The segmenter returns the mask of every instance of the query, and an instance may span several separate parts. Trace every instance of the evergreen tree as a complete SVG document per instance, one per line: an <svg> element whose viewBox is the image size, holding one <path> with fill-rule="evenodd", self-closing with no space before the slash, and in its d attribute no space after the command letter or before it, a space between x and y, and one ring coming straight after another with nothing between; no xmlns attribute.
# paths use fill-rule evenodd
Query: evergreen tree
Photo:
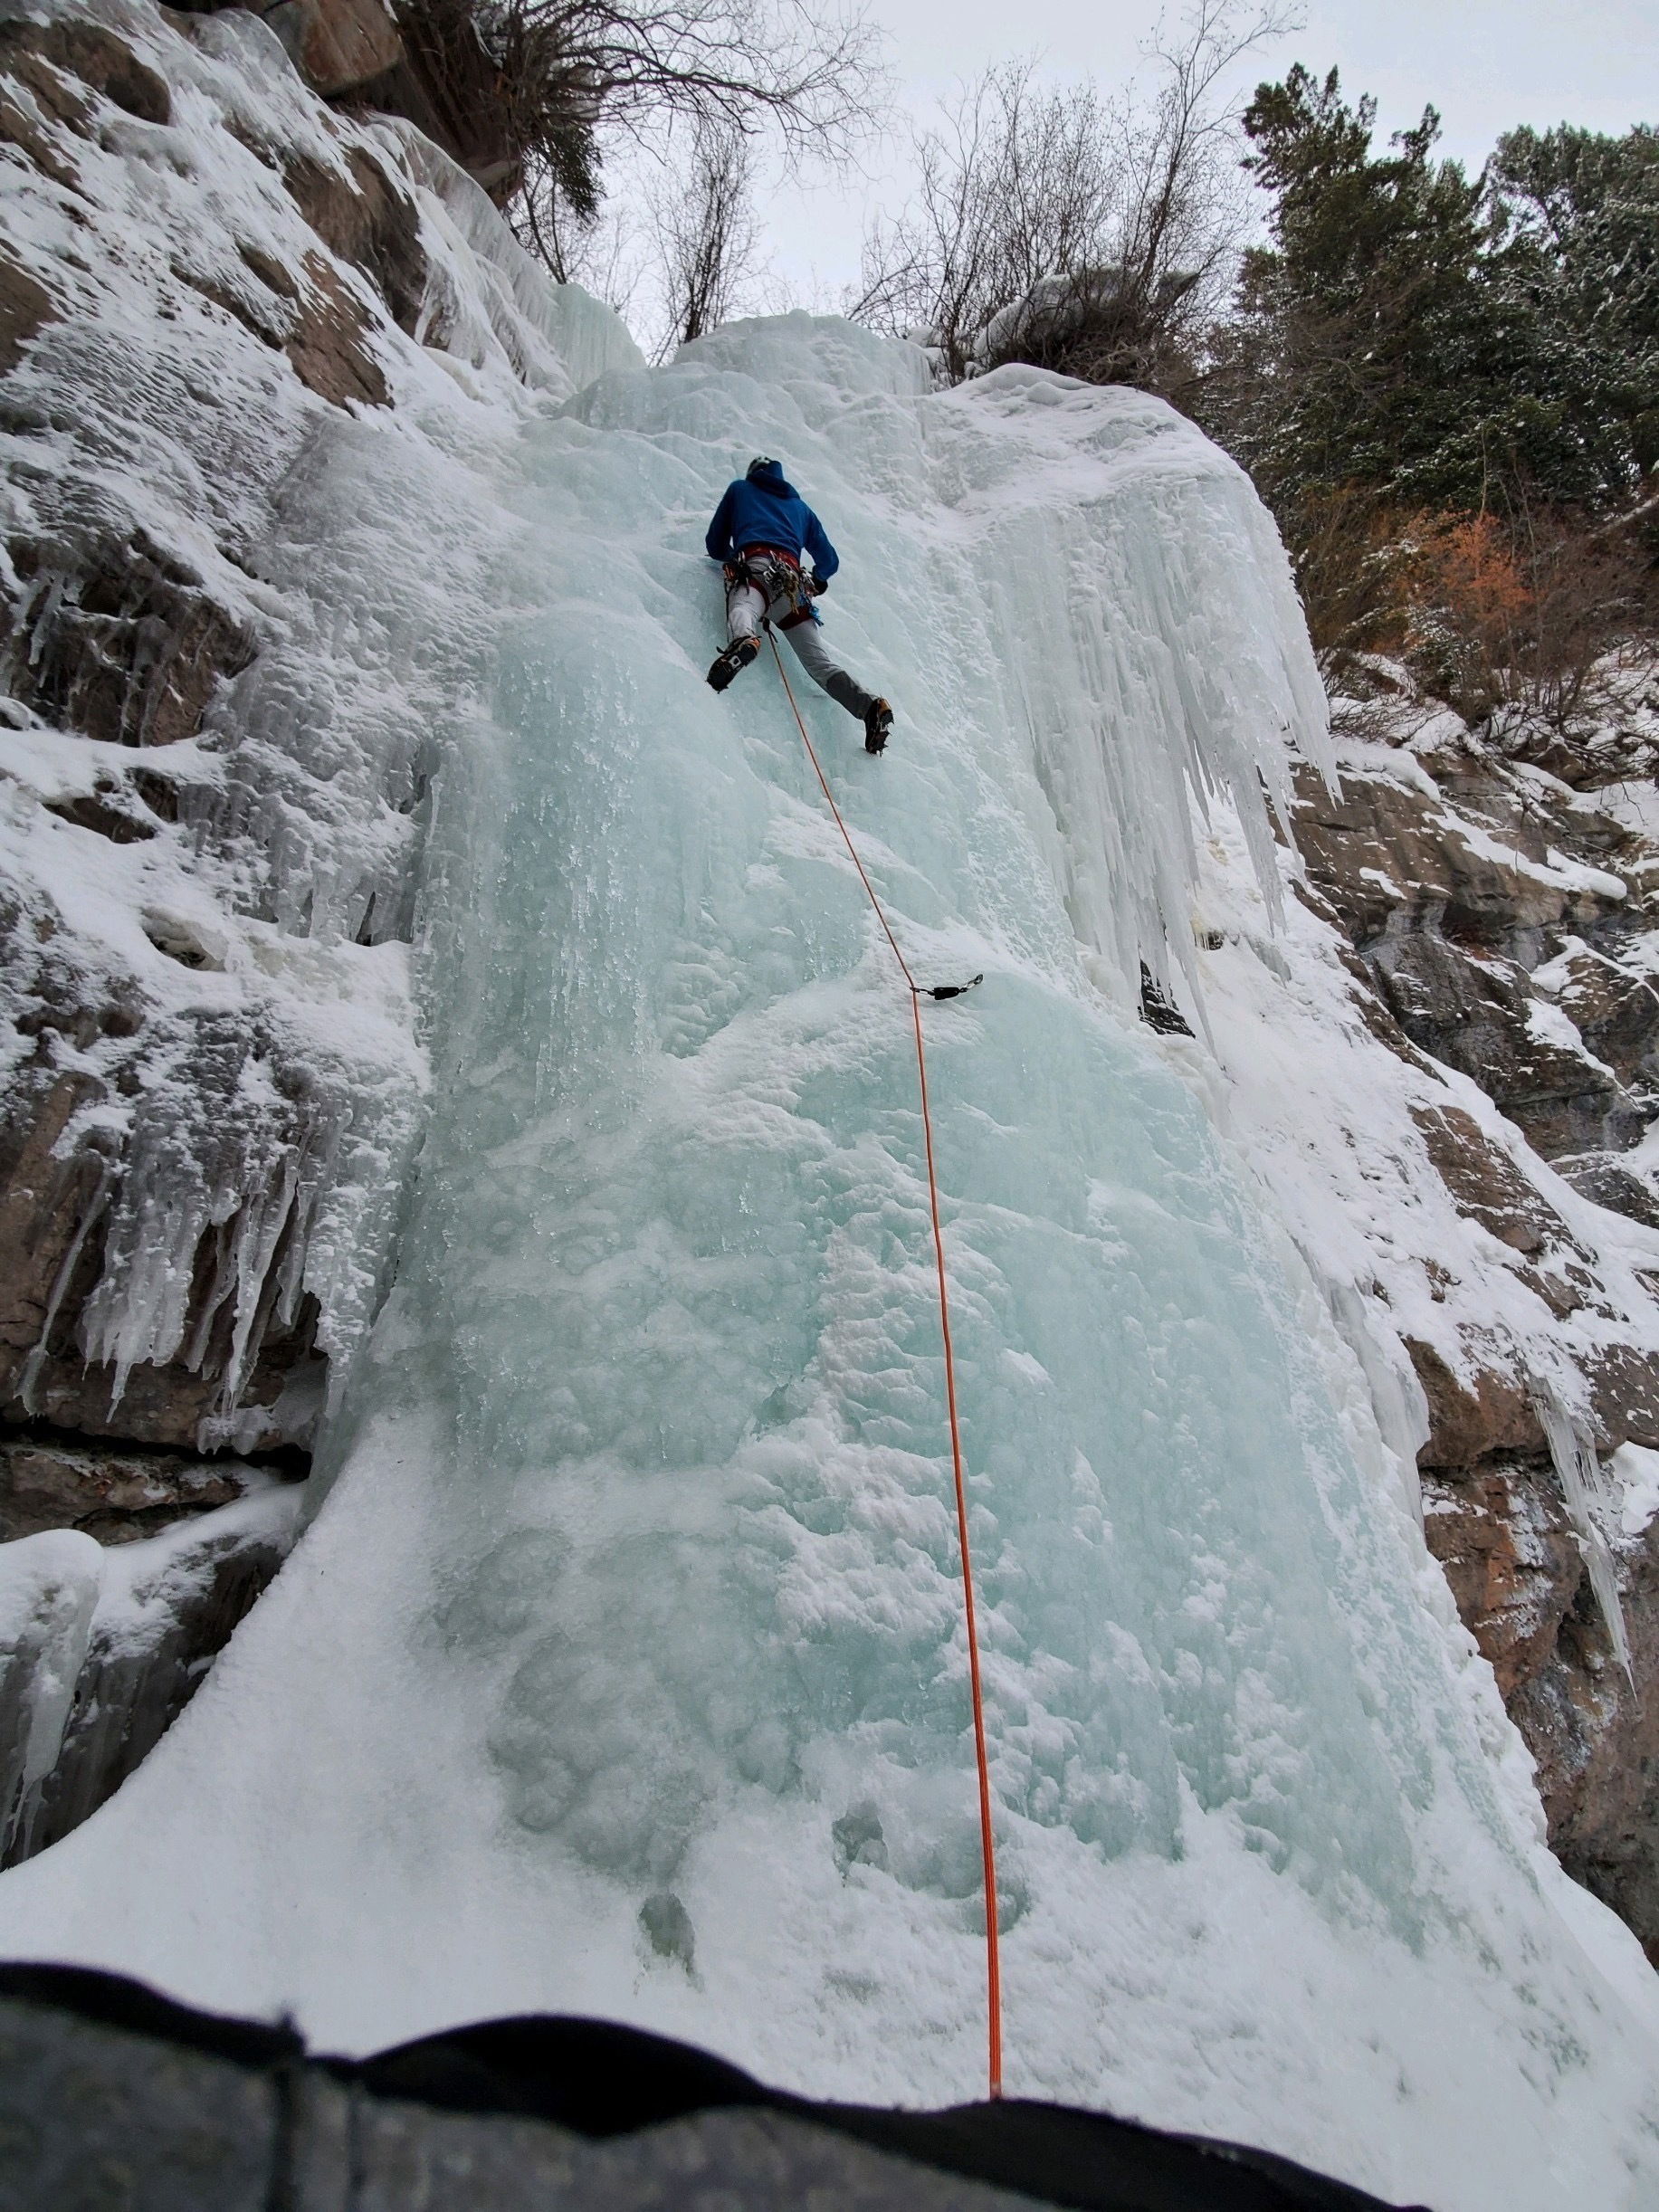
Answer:
<svg viewBox="0 0 1659 2212"><path fill-rule="evenodd" d="M1482 178L1468 179L1459 163L1434 157L1440 120L1432 108L1382 156L1372 152L1375 100L1346 103L1334 69L1321 83L1298 65L1281 84L1261 85L1244 121L1254 149L1245 165L1273 198L1270 245L1244 256L1236 329L1221 340L1216 424L1282 513L1306 499L1361 491L1395 507L1487 508L1502 481L1535 467L1559 436L1559 423L1536 405L1530 386L1538 342L1533 302L1521 285L1502 281L1507 247Z"/></svg>
<svg viewBox="0 0 1659 2212"><path fill-rule="evenodd" d="M1557 499L1583 500L1616 513L1642 497L1644 481L1659 464L1659 132L1643 125L1616 138L1564 126L1544 133L1521 129L1501 138L1489 172L1492 206L1511 243L1504 258L1503 278L1540 332L1540 398L1559 409L1574 432L1575 453L1561 480L1543 487Z"/></svg>
<svg viewBox="0 0 1659 2212"><path fill-rule="evenodd" d="M1272 199L1268 244L1244 256L1234 321L1217 334L1200 411L1207 426L1246 463L1282 523L1320 647L1382 645L1422 658L1431 634L1450 642L1439 660L1467 666L1455 685L1464 702L1502 689L1523 665L1540 684L1546 663L1592 656L1630 626L1648 592L1633 532L1607 533L1653 503L1659 449L1659 138L1645 127L1615 139L1571 129L1511 132L1479 177L1435 154L1435 111L1376 151L1374 100L1345 101L1335 70L1321 82L1299 66L1282 83L1260 85L1244 120L1252 148L1245 165Z"/></svg>

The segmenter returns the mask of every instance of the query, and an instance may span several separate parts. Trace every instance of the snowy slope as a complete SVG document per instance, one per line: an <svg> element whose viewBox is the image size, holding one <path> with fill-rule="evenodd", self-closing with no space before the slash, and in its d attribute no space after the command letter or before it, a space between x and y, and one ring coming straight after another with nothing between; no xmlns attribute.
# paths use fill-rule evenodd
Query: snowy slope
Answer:
<svg viewBox="0 0 1659 2212"><path fill-rule="evenodd" d="M1319 694L1280 552L1242 474L1158 404L1016 369L934 396L914 354L837 324L798 317L723 330L663 371L614 373L466 452L468 517L499 501L491 714L467 718L427 991L436 1066L431 1124L399 1281L330 1451L338 1479L299 1549L157 1753L84 1829L0 1882L0 1950L116 1964L215 2007L293 2010L320 2045L362 2048L462 2017L535 2007L608 2013L685 2035L817 2093L947 2101L981 2087L981 1951L970 1754L908 1015L766 661L720 701L700 681L718 629L701 527L734 462L776 450L815 500L844 558L826 615L851 663L899 709L891 757L868 764L837 709L806 704L863 850L924 982L985 969L982 991L928 1013L979 1570L1004 1887L1009 2086L1259 2141L1445 2210L1651 2201L1656 2008L1635 1944L1544 1854L1518 1745L1428 1559L1361 1372L1284 1232L1223 1154L1203 1104L1131 1016L1137 959L1190 935L1193 786L1273 881L1254 778L1282 779L1286 734L1320 748Z"/></svg>

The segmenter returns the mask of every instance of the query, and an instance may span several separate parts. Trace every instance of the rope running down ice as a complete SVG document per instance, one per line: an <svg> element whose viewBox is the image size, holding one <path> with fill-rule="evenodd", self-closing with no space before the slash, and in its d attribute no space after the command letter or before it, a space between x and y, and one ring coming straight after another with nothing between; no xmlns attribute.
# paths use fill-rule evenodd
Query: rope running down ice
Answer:
<svg viewBox="0 0 1659 2212"><path fill-rule="evenodd" d="M1000 1964L991 1797L964 1473L946 1272L920 1007L921 994L886 917L834 798L792 691L770 625L767 632L783 686L817 780L911 996L939 1297L977 1772L986 1917L988 2085L993 2100L1002 2095Z"/></svg>

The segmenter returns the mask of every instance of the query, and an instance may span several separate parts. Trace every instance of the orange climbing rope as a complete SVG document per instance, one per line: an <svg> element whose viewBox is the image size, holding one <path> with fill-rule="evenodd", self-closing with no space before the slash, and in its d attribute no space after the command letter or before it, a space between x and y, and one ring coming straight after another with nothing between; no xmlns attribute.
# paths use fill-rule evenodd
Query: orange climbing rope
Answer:
<svg viewBox="0 0 1659 2212"><path fill-rule="evenodd" d="M944 1252L920 1009L921 994L900 947L835 801L792 691L770 625L767 630L784 689L821 788L911 996L938 1285L977 1772L986 1917L988 2086L993 2100L1002 2095L1000 1962L991 1797L966 1494Z"/></svg>

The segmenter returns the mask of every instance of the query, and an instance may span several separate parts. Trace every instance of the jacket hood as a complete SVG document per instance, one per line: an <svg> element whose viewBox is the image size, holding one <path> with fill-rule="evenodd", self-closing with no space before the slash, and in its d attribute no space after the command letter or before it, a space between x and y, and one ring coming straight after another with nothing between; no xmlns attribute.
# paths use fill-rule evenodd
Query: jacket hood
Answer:
<svg viewBox="0 0 1659 2212"><path fill-rule="evenodd" d="M797 496L792 484L785 478L781 465L773 460L764 468L745 479L758 489L781 498L794 498Z"/></svg>

